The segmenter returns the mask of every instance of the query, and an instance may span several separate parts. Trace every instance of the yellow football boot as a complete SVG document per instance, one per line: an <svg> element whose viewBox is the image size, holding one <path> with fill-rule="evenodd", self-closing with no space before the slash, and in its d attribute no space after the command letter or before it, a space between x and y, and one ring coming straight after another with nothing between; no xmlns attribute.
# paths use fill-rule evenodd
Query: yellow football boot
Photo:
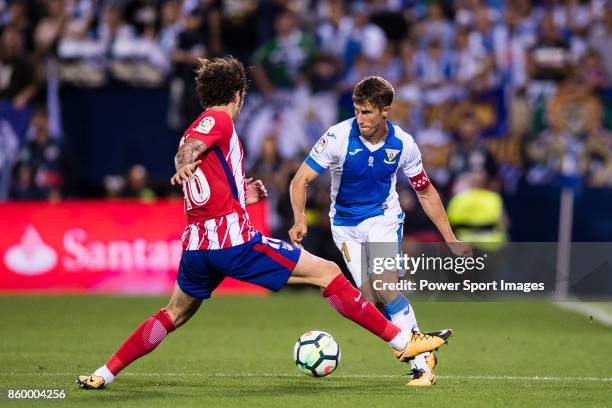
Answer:
<svg viewBox="0 0 612 408"><path fill-rule="evenodd" d="M431 371L431 373L426 372L422 369L413 368L411 373L413 378L407 383L407 386L420 387L426 387L433 386L436 382L436 378L433 372L434 369L437 365L437 357L434 352L430 352L428 356L425 357L425 361Z"/></svg>
<svg viewBox="0 0 612 408"><path fill-rule="evenodd" d="M105 388L105 381L103 377L93 374L89 376L79 376L76 382L80 385L80 388L88 390L100 390Z"/></svg>
<svg viewBox="0 0 612 408"><path fill-rule="evenodd" d="M431 352L425 357L425 361L432 372L428 373L421 369L416 369L416 368L412 370L412 379L405 385L415 387L428 387L432 386L436 384L436 377L433 371L436 366L438 361L435 353Z"/></svg>
<svg viewBox="0 0 612 408"><path fill-rule="evenodd" d="M436 354L433 352L431 352L425 359L426 362L430 369L432 372L437 365L437 361L438 362Z"/></svg>
<svg viewBox="0 0 612 408"><path fill-rule="evenodd" d="M439 331L426 333L413 332L411 338L404 349L400 351L394 350L393 351L397 359L403 362L407 361L422 353L435 350L447 342L453 333L451 329L447 329Z"/></svg>
<svg viewBox="0 0 612 408"><path fill-rule="evenodd" d="M407 384L407 386L416 387L429 387L435 385L436 381L436 377L434 373L428 373L421 369L414 369L412 373L413 377Z"/></svg>

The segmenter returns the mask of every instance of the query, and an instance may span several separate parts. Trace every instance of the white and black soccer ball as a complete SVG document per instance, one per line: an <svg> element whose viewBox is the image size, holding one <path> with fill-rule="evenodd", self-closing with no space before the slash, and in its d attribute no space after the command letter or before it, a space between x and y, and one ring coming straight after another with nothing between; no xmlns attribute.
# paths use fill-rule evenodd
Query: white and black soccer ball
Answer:
<svg viewBox="0 0 612 408"><path fill-rule="evenodd" d="M294 360L299 370L308 375L315 377L324 377L332 373L337 367L340 361L341 353L339 345L331 335L322 331L309 331L301 336L296 343L294 347Z"/></svg>

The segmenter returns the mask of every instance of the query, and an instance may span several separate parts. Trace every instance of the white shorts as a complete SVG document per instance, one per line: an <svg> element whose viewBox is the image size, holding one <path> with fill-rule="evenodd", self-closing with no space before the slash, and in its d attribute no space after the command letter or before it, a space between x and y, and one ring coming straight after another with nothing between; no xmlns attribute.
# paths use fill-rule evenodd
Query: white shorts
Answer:
<svg viewBox="0 0 612 408"><path fill-rule="evenodd" d="M397 254L401 254L401 245L403 234L403 213L402 217L381 215L364 220L356 226L336 226L332 224L331 228L334 241L336 245L341 252L348 268L357 286L360 288L364 281L364 277L369 275L371 271L362 271L362 256L363 254L363 265L371 265L373 256L395 257ZM377 245L370 247L375 249L376 255L371 251L369 247L361 245L368 243L386 243L383 245ZM362 254L362 247L366 253Z"/></svg>

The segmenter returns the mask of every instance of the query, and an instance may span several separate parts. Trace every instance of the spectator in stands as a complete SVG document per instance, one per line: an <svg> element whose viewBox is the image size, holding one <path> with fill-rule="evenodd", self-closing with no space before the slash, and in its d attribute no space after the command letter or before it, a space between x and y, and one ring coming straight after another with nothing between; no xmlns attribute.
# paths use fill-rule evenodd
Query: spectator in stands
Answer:
<svg viewBox="0 0 612 408"><path fill-rule="evenodd" d="M10 197L10 192L13 186L13 175L14 165L19 147L19 139L13 127L7 119L0 119L0 201L3 201Z"/></svg>
<svg viewBox="0 0 612 408"><path fill-rule="evenodd" d="M301 155L309 146L306 128L308 105L303 110L304 98L309 98L308 77L315 53L315 43L313 37L299 28L296 15L290 9L283 9L275 19L276 36L258 48L253 55L254 66L252 71L255 84L263 96L263 102L255 96L250 98L248 105L254 109L245 133L248 151L259 151L262 139L268 135L275 134L281 155L286 159ZM241 116L249 117L248 108ZM291 134L286 132L291 128Z"/></svg>
<svg viewBox="0 0 612 408"><path fill-rule="evenodd" d="M485 3L490 3L482 0L463 0L461 1L457 1L455 5L455 21L458 26L475 26L480 12L486 13L488 19L495 21L499 18L495 8L489 6Z"/></svg>
<svg viewBox="0 0 612 408"><path fill-rule="evenodd" d="M587 134L587 138L579 159L579 169L587 185L593 187L612 187L612 132L606 130L599 126L595 127Z"/></svg>
<svg viewBox="0 0 612 408"><path fill-rule="evenodd" d="M596 51L590 50L584 56L578 64L578 71L577 73L583 83L592 91L597 91L605 87L610 84L608 75L602 63L600 56Z"/></svg>
<svg viewBox="0 0 612 408"><path fill-rule="evenodd" d="M268 192L280 189L285 180L278 180L278 175L283 164L283 160L278 148L277 140L275 134L271 134L264 138L257 158L251 169L254 178L262 180L267 187Z"/></svg>
<svg viewBox="0 0 612 408"><path fill-rule="evenodd" d="M441 190L443 195L450 182L451 176L449 166L450 155L452 148L452 140L451 136L446 128L445 118L449 113L449 108L448 104L431 105L426 109L425 128L415 134L415 139L421 151L424 164L429 176L439 190Z"/></svg>
<svg viewBox="0 0 612 408"><path fill-rule="evenodd" d="M286 186L287 181L285 172L287 163L283 159L279 151L278 146L277 139L275 134L270 134L263 139L256 161L251 168L249 175L255 179L261 179L266 187L268 192L268 196L269 208L271 213L269 218L270 228L274 230L282 226L277 214L278 200L283 193L282 189ZM283 223L282 228L285 228Z"/></svg>
<svg viewBox="0 0 612 408"><path fill-rule="evenodd" d="M356 62L346 75L341 85L341 91L352 95L352 91L356 83L366 76L378 75L383 77L393 83L398 83L402 76L402 61L395 56L393 47L389 44L383 52L375 58L369 57L367 53L360 53L357 57ZM352 100L351 107L352 109Z"/></svg>
<svg viewBox="0 0 612 408"><path fill-rule="evenodd" d="M415 52L415 47L413 42L410 38L406 38L400 43L399 50L400 77L395 87L396 93L393 102L393 108L391 112L391 120L395 122L403 128L417 133L420 128L420 105L422 102L421 89L415 78L415 65L414 60Z"/></svg>
<svg viewBox="0 0 612 408"><path fill-rule="evenodd" d="M9 26L4 29L0 38L0 100L10 101L15 109L23 109L34 97L38 89L38 84L36 77L35 68L31 60L26 53L23 42L23 37L20 31L16 27Z"/></svg>
<svg viewBox="0 0 612 408"><path fill-rule="evenodd" d="M494 40L493 36L494 32L494 17L489 9L482 6L480 6L475 9L473 16L473 28L469 35L469 39L470 47L476 50L484 50L488 53L492 53L494 50Z"/></svg>
<svg viewBox="0 0 612 408"><path fill-rule="evenodd" d="M474 78L484 70L485 60L487 52L485 48L479 44L475 46L470 46L469 37L469 30L465 29L460 29L456 35L454 44L455 58L454 62L455 66L453 70L456 82L459 86L458 90L458 94L463 94L463 90L469 87Z"/></svg>
<svg viewBox="0 0 612 408"><path fill-rule="evenodd" d="M104 7L101 18L97 31L97 37L107 50L108 52L112 52L112 50L116 41L133 39L136 35L134 28L125 21L123 14L123 9L119 3L108 2Z"/></svg>
<svg viewBox="0 0 612 408"><path fill-rule="evenodd" d="M553 5L553 16L555 24L558 28L571 35L572 38L580 38L585 35L591 23L591 19L592 15L589 4L581 0L566 0Z"/></svg>
<svg viewBox="0 0 612 408"><path fill-rule="evenodd" d="M49 0L47 3L47 14L37 25L34 33L35 47L34 55L38 59L42 58L49 53L56 53L55 48L58 44L59 39L61 38L69 20L69 16L65 12L65 4L64 0Z"/></svg>
<svg viewBox="0 0 612 408"><path fill-rule="evenodd" d="M351 29L350 40L357 47L358 53L370 60L376 60L382 57L387 49L387 39L384 31L378 26L370 22L370 13L371 9L369 5L361 1L356 1L351 6L351 14L353 22Z"/></svg>
<svg viewBox="0 0 612 408"><path fill-rule="evenodd" d="M32 44L33 28L31 18L31 11L28 6L30 2L26 0L14 0L9 2L7 9L2 22L5 27L11 27L17 30L21 35L24 49L28 50L32 50Z"/></svg>
<svg viewBox="0 0 612 408"><path fill-rule="evenodd" d="M17 171L17 188L14 192L18 198L26 199L39 198L59 199L61 195L61 189L64 183L64 170L65 164L60 144L50 137L48 118L46 108L38 108L32 116L31 127L29 133L30 141L22 147L18 154Z"/></svg>
<svg viewBox="0 0 612 408"><path fill-rule="evenodd" d="M205 38L202 34L202 13L198 10L193 10L185 19L185 25L178 35L176 46L172 52L172 60L174 71L174 75L179 85L179 93L178 100L180 116L178 128L184 128L196 118L201 113L202 108L197 95L195 84L194 66L196 66L198 59L206 56Z"/></svg>
<svg viewBox="0 0 612 408"><path fill-rule="evenodd" d="M161 48L168 58L171 56L173 51L176 47L178 34L185 28L180 13L180 4L175 0L166 0L161 6L161 19L159 33L159 43Z"/></svg>
<svg viewBox="0 0 612 408"><path fill-rule="evenodd" d="M59 94L60 78L60 71L58 61L58 49L60 41L64 36L70 21L70 17L66 10L66 2L63 0L49 0L47 3L47 15L41 19L34 31L34 50L33 54L34 60L42 66L40 72L45 76L44 90L46 91L48 112L49 114L50 131L54 136L62 133L60 113L60 98Z"/></svg>
<svg viewBox="0 0 612 408"><path fill-rule="evenodd" d="M147 182L148 173L145 167L139 164L135 164L128 171L125 184L120 194L121 198L138 199L144 201L150 201L156 198L155 192L148 186Z"/></svg>
<svg viewBox="0 0 612 408"><path fill-rule="evenodd" d="M426 46L429 41L437 41L445 47L450 47L453 40L454 29L450 22L445 17L441 4L433 1L427 8L427 15L424 22L423 35L421 45Z"/></svg>
<svg viewBox="0 0 612 408"><path fill-rule="evenodd" d="M125 186L125 180L122 176L118 175L108 175L103 178L104 194L104 198L109 199L119 199L122 193Z"/></svg>
<svg viewBox="0 0 612 408"><path fill-rule="evenodd" d="M501 74L497 69L493 55L487 54L483 59L480 67L480 71L474 76L473 80L468 84L467 88L474 97L478 98L478 95L484 94L498 88L502 82Z"/></svg>
<svg viewBox="0 0 612 408"><path fill-rule="evenodd" d="M496 63L505 81L511 90L521 89L525 87L527 83L527 71L526 52L529 47L530 49L535 41L535 34L527 27L522 22L519 7L510 3L504 14L504 19L502 23L495 26L493 33L493 41Z"/></svg>
<svg viewBox="0 0 612 408"><path fill-rule="evenodd" d="M255 51L253 60L254 64L253 77L258 88L266 97L273 97L277 90L288 90L304 84L306 71L309 67L314 56L315 46L313 37L309 34L301 31L298 25L296 16L289 10L283 10L276 18L275 22L276 36L271 40L265 43Z"/></svg>
<svg viewBox="0 0 612 408"><path fill-rule="evenodd" d="M105 46L108 54L111 58L110 65L110 71L116 79L138 86L162 86L170 67L169 54L174 45L176 32L179 23L178 6L174 1L167 1L162 6L161 33L157 32L155 25L151 23L145 24L142 32L139 36L134 27L126 21L124 8L118 4L109 4L104 11L104 22L100 31L102 42Z"/></svg>
<svg viewBox="0 0 612 408"><path fill-rule="evenodd" d="M537 184L558 182L561 176L578 179L588 166L580 165L581 156L583 157L588 134L598 134L600 130L602 106L600 101L581 83L572 78L565 81L550 100L547 107L547 114L550 127L542 131L528 146L527 152L532 163L527 176L530 183Z"/></svg>
<svg viewBox="0 0 612 408"><path fill-rule="evenodd" d="M453 96L454 90L452 82L454 74L454 63L452 54L443 48L441 42L437 40L432 40L429 44L426 50L418 52L416 56L416 79L420 82L423 92L423 97L426 104L438 104L450 100Z"/></svg>
<svg viewBox="0 0 612 408"><path fill-rule="evenodd" d="M212 1L212 7L219 9L218 22L212 27L214 35L219 37L222 48L218 52L230 54L243 61L249 61L255 48L259 43L259 39L257 35L258 14L258 10L264 2L252 1L243 1L223 2ZM271 16L260 16L267 19Z"/></svg>
<svg viewBox="0 0 612 408"><path fill-rule="evenodd" d="M298 133L305 141L304 149L310 148L331 125L338 119L338 104L337 85L340 79L340 66L338 60L324 54L315 55L306 74L306 86L298 88L294 94L291 107L297 117L298 123L300 123L303 131Z"/></svg>
<svg viewBox="0 0 612 408"><path fill-rule="evenodd" d="M351 16L347 15L345 2L341 0L334 0L327 3L328 10L325 16L319 22L315 30L316 38L319 52L337 59L342 65L342 70L345 71L351 67L356 55L359 51L358 46L350 41L351 33L353 25L353 20Z"/></svg>
<svg viewBox="0 0 612 408"><path fill-rule="evenodd" d="M11 187L9 198L13 200L42 200L46 198L45 192L36 186L34 182L34 176L32 170L28 165L20 164L15 167L15 179Z"/></svg>
<svg viewBox="0 0 612 408"><path fill-rule="evenodd" d="M460 114L459 119L455 125L455 145L451 153L449 161L449 168L451 173L452 185L451 191L455 193L464 189L466 184L470 184L473 178L483 175L485 179L482 184L488 189L493 190L499 190L498 167L494 158L481 136L482 128L481 124L473 109L466 105L465 110Z"/></svg>
<svg viewBox="0 0 612 408"><path fill-rule="evenodd" d="M551 96L555 91L557 84L565 79L570 73L572 66L572 57L570 51L570 45L568 41L562 37L560 32L555 25L553 16L550 12L546 12L540 24L540 32L537 42L528 52L528 69L531 80L528 91L532 102L536 102L542 97L546 99Z"/></svg>
<svg viewBox="0 0 612 408"><path fill-rule="evenodd" d="M590 35L589 42L590 46L597 52L602 60L603 66L605 69L608 78L612 79L612 52L609 51L612 50L612 8L609 5L604 15L603 23L595 25L592 30Z"/></svg>

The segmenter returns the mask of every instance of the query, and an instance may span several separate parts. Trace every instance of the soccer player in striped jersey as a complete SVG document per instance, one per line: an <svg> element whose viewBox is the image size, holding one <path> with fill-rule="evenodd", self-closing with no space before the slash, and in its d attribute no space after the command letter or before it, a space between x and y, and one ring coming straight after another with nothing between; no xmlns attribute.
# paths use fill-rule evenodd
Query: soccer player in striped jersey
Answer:
<svg viewBox="0 0 612 408"><path fill-rule="evenodd" d="M319 258L292 244L263 236L252 227L245 207L266 196L265 187L259 182L253 182L245 178L243 166L243 150L233 124L242 106L246 90L246 78L244 66L236 59L229 57L209 60L202 59L196 71L196 86L204 111L183 135L175 161L176 172L170 181L175 185L182 185L185 198L185 208L188 224L182 237L183 249L176 284L169 303L163 308L141 324L117 351L91 375L80 376L77 381L83 389L102 389L111 384L117 374L135 360L154 350L168 334L185 323L227 276L277 291L287 284L311 284L321 288L323 297L341 314L389 343L398 359L404 361L426 351L434 350L446 342L452 333L448 330L431 335L403 330L388 320L349 283L336 264Z"/></svg>
<svg viewBox="0 0 612 408"><path fill-rule="evenodd" d="M295 223L289 232L292 242L299 244L308 232L304 215L307 185L327 169L331 171L331 196L332 202L330 212L333 239L340 250L357 286L372 301L383 303L386 315L397 325L407 331L419 331L414 311L408 300L401 292L393 290L374 290L371 277L362 268L361 245L373 243L388 243L384 246L371 244L367 252L369 258L374 258L373 251L381 252L381 256L392 258L401 253L404 214L400 206L396 190L397 172L401 171L408 177L425 211L456 255L471 255L470 245L457 242L439 197L423 168L420 152L412 136L388 120L394 93L392 85L382 77L371 76L364 79L356 86L353 95L355 117L331 126L313 148L293 179L290 190ZM437 361L434 354L424 353L411 360L413 377L408 386L432 386L436 380L433 370ZM378 277L388 282L397 282L397 270ZM372 264L373 259L367 261Z"/></svg>

